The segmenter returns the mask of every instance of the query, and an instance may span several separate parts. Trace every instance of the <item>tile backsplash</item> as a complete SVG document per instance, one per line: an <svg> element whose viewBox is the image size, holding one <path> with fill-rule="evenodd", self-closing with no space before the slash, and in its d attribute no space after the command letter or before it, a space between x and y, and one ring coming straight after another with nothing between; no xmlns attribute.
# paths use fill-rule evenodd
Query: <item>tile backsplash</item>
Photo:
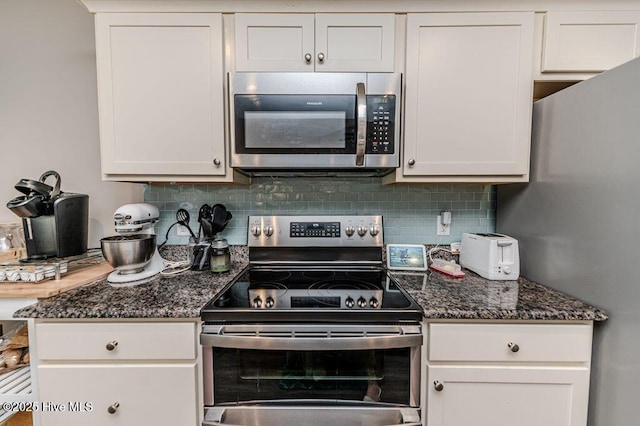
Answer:
<svg viewBox="0 0 640 426"><path fill-rule="evenodd" d="M221 234L231 244L247 244L247 216L252 215L303 215L382 214L386 243L432 244L459 241L463 232L495 232L496 191L494 186L437 184L421 185L382 185L379 178L254 178L251 185L185 184L150 184L145 187L144 201L157 205L161 212L161 217L156 229L159 243L164 241L167 230L175 221L175 214L178 208L186 208L191 215L190 224L196 234L198 228L197 215L201 204L224 204L233 215L233 219ZM436 216L445 209L452 212L451 236L436 236ZM175 226L169 234L169 244L185 244L189 238L176 235Z"/></svg>

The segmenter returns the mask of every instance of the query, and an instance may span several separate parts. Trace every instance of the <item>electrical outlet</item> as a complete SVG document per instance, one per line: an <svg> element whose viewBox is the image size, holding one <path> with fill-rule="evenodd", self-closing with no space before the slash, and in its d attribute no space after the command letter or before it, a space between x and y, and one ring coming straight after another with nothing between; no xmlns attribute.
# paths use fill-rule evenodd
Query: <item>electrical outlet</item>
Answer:
<svg viewBox="0 0 640 426"><path fill-rule="evenodd" d="M177 225L176 234L178 236L189 236L190 234L188 230L185 226L179 224Z"/></svg>
<svg viewBox="0 0 640 426"><path fill-rule="evenodd" d="M437 229L437 235L439 236L443 236L450 235L450 224L444 225L446 224L442 224L442 219L441 215L437 215L437 221L436 225Z"/></svg>

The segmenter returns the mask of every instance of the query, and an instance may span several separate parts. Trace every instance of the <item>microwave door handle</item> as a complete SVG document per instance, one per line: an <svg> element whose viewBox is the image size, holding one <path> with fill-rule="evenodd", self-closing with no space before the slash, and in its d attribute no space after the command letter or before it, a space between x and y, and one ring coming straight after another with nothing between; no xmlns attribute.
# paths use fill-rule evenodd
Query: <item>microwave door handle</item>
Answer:
<svg viewBox="0 0 640 426"><path fill-rule="evenodd" d="M367 116L367 107L365 85L364 83L357 83L356 91L357 111L357 123L356 146L356 166L360 167L364 166L366 142Z"/></svg>

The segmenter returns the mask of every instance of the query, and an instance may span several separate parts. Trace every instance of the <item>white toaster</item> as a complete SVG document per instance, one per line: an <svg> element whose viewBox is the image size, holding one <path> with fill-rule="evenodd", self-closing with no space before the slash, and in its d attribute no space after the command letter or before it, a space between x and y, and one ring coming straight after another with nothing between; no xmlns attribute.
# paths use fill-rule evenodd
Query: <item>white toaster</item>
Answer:
<svg viewBox="0 0 640 426"><path fill-rule="evenodd" d="M511 237L502 234L486 233L464 233L462 237L460 252L460 265L476 273L485 278L492 280L516 280L519 276L519 256L518 241Z"/></svg>

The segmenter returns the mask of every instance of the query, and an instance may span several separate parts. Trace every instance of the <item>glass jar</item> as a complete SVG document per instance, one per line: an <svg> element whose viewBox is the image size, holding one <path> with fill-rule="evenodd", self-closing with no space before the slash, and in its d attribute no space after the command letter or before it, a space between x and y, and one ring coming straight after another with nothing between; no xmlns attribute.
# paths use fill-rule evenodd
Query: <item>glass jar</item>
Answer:
<svg viewBox="0 0 640 426"><path fill-rule="evenodd" d="M226 239L216 239L211 243L210 256L210 261L211 271L218 273L226 272L230 271L231 266L230 253L229 245Z"/></svg>

